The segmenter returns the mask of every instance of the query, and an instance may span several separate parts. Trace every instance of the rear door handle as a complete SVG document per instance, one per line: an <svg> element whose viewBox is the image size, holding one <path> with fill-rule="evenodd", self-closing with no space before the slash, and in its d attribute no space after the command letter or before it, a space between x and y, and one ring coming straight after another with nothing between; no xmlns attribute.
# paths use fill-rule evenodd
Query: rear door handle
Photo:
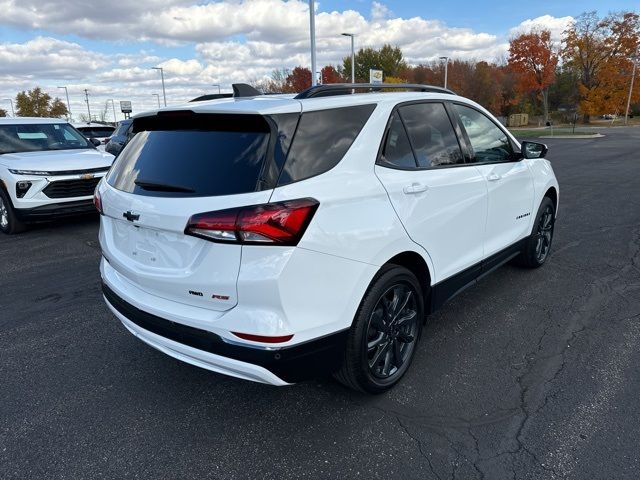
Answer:
<svg viewBox="0 0 640 480"><path fill-rule="evenodd" d="M495 174L496 173L492 173L488 175L487 180L490 181L497 181L501 179L502 178L501 175Z"/></svg>
<svg viewBox="0 0 640 480"><path fill-rule="evenodd" d="M416 183L412 184L403 188L403 192L406 194L414 194L424 192L428 190L428 186L422 184Z"/></svg>

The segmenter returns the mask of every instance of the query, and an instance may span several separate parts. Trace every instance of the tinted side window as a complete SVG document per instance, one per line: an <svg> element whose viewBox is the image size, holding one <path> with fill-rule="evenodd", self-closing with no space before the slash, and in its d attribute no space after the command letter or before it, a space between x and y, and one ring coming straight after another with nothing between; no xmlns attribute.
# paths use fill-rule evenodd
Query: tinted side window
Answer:
<svg viewBox="0 0 640 480"><path fill-rule="evenodd" d="M336 166L346 153L366 123L374 109L376 105L363 105L357 106L308 112L302 114L287 158L279 179L278 185L284 185L311 177L325 172Z"/></svg>
<svg viewBox="0 0 640 480"><path fill-rule="evenodd" d="M472 108L460 105L453 105L459 115L471 143L473 157L473 161L478 163L487 162L503 162L512 160L514 156L512 146L506 134L486 116L480 112Z"/></svg>
<svg viewBox="0 0 640 480"><path fill-rule="evenodd" d="M383 165L385 164L405 168L416 168L416 163L406 131L398 114L394 112L392 115L385 143L383 148L381 161Z"/></svg>
<svg viewBox="0 0 640 480"><path fill-rule="evenodd" d="M458 141L447 113L443 104L439 103L423 103L403 106L399 110L408 132L416 157L419 167L427 167L443 165L459 164L464 162Z"/></svg>

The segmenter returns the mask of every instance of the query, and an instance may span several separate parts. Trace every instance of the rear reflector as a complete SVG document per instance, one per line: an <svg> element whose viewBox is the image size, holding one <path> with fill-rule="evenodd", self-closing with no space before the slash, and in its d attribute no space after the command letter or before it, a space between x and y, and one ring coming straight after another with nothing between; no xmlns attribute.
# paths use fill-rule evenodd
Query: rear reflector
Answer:
<svg viewBox="0 0 640 480"><path fill-rule="evenodd" d="M257 335L235 332L230 332L234 335L242 339L252 341L266 343L283 343L289 341L294 335L276 336L265 336Z"/></svg>
<svg viewBox="0 0 640 480"><path fill-rule="evenodd" d="M216 242L248 244L277 245L297 245L310 222L319 204L317 200L309 198L293 200L196 214L191 217L184 233Z"/></svg>

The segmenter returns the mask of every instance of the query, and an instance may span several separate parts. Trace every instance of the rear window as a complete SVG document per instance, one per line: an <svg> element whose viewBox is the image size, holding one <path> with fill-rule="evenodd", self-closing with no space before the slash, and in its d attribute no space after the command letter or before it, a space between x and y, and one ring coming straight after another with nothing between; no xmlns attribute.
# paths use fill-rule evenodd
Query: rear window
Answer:
<svg viewBox="0 0 640 480"><path fill-rule="evenodd" d="M339 163L350 147L366 123L374 109L376 105L361 105L355 106L308 112L302 114L287 158L279 180L278 185L285 185L321 174L329 170Z"/></svg>
<svg viewBox="0 0 640 480"><path fill-rule="evenodd" d="M252 192L259 189L261 175L268 149L270 134L270 127L266 120L258 115L192 115L187 114L164 118L160 116L145 117L134 120L133 131L136 135L131 139L115 162L107 178L109 184L119 190L140 195L170 197L211 196L229 195Z"/></svg>
<svg viewBox="0 0 640 480"><path fill-rule="evenodd" d="M114 128L110 127L79 127L78 129L88 138L96 138L109 137L114 132Z"/></svg>

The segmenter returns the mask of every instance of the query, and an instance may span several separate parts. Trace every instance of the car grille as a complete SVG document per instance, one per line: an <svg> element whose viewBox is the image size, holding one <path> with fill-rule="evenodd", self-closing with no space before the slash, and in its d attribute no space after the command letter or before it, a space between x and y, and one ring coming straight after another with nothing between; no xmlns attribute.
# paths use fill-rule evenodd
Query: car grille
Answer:
<svg viewBox="0 0 640 480"><path fill-rule="evenodd" d="M101 178L92 178L90 179L64 180L51 182L48 186L43 189L43 193L50 198L69 198L87 196L93 195L95 189Z"/></svg>

